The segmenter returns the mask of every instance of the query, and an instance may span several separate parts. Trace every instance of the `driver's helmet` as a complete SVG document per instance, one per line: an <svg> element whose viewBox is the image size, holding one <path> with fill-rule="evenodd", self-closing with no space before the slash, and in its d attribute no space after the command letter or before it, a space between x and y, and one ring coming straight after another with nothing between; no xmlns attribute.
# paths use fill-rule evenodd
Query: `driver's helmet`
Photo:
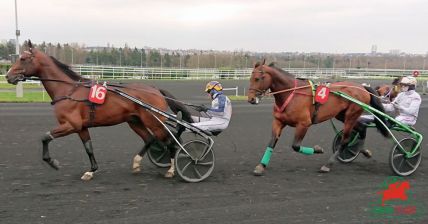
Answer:
<svg viewBox="0 0 428 224"><path fill-rule="evenodd" d="M416 86L417 82L416 78L412 76L405 76L407 77L403 77L400 82L401 85L412 86Z"/></svg>
<svg viewBox="0 0 428 224"><path fill-rule="evenodd" d="M210 94L217 92L221 92L223 89L222 85L217 81L211 81L209 82L208 82L206 86L205 91L206 92Z"/></svg>

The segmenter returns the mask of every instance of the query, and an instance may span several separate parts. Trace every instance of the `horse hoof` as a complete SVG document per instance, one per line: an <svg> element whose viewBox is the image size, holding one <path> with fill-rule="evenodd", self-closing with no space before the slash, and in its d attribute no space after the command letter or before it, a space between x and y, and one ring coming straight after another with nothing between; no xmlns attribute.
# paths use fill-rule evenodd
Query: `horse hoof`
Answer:
<svg viewBox="0 0 428 224"><path fill-rule="evenodd" d="M53 168L56 170L59 170L59 161L55 159L53 159L49 161L48 164Z"/></svg>
<svg viewBox="0 0 428 224"><path fill-rule="evenodd" d="M166 178L173 178L175 176L174 172L168 172L163 176Z"/></svg>
<svg viewBox="0 0 428 224"><path fill-rule="evenodd" d="M325 153L324 152L324 151L322 147L318 145L316 145L312 148L314 148L314 153L319 154Z"/></svg>
<svg viewBox="0 0 428 224"><path fill-rule="evenodd" d="M85 172L85 173L81 178L81 180L88 181L92 179L93 177L93 172Z"/></svg>
<svg viewBox="0 0 428 224"><path fill-rule="evenodd" d="M136 174L141 172L141 168L139 167L135 167L137 168L133 168L132 173L135 174Z"/></svg>
<svg viewBox="0 0 428 224"><path fill-rule="evenodd" d="M265 167L262 165L260 164L256 166L253 172L254 175L256 176L260 176L264 175Z"/></svg>
<svg viewBox="0 0 428 224"><path fill-rule="evenodd" d="M372 152L370 150L366 149L359 151L368 159L372 157Z"/></svg>
<svg viewBox="0 0 428 224"><path fill-rule="evenodd" d="M326 173L330 172L330 168L324 165L324 166L321 167L319 171L321 173Z"/></svg>

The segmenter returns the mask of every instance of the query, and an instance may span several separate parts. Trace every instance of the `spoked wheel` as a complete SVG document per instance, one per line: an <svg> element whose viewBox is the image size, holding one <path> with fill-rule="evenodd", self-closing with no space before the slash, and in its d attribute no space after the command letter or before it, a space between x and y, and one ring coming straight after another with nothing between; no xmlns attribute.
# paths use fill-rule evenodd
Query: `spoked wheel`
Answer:
<svg viewBox="0 0 428 224"><path fill-rule="evenodd" d="M358 139L354 139L358 133L356 131L352 131L351 136L351 142L341 151L339 153L337 157L337 160L343 163L349 163L356 159L358 156L360 152L359 144L359 140ZM341 131L337 133L333 141L333 146L332 144L333 152L335 152L340 149L340 145L343 133L343 129Z"/></svg>
<svg viewBox="0 0 428 224"><path fill-rule="evenodd" d="M210 148L208 143L198 140L193 140L183 144L183 148L188 152L186 153L181 147L177 152L175 156L175 162L176 170L182 179L188 182L199 182L207 178L212 172L214 168L215 157L212 148Z"/></svg>
<svg viewBox="0 0 428 224"><path fill-rule="evenodd" d="M421 161L421 151L419 147L413 156L407 158L405 153L401 149L397 143L392 149L390 156L390 166L394 173L400 176L406 176L410 175L415 172L419 165ZM416 147L417 143L416 139L410 138L406 138L399 141L400 144L406 152L410 152Z"/></svg>
<svg viewBox="0 0 428 224"><path fill-rule="evenodd" d="M171 163L171 159L170 152L165 145L158 141L156 141L151 145L147 152L149 160L155 165L158 167L166 168L164 167L170 167Z"/></svg>

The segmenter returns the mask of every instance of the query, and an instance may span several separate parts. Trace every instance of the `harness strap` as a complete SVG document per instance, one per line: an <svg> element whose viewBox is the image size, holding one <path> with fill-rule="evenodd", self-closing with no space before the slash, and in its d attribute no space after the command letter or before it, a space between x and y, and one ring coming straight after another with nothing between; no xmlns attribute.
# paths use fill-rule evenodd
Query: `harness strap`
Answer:
<svg viewBox="0 0 428 224"><path fill-rule="evenodd" d="M317 84L313 85L315 84L310 80L308 80L309 83L311 87L312 99L312 103L314 106L314 111L312 115L311 120L312 124L316 124L317 122L317 116L319 108L321 104L317 102L315 102L315 96Z"/></svg>
<svg viewBox="0 0 428 224"><path fill-rule="evenodd" d="M69 96L64 96L57 98L53 100L52 100L50 104L53 105L54 105L60 101L65 100L70 100L78 102L89 102L89 100L85 99L75 99Z"/></svg>
<svg viewBox="0 0 428 224"><path fill-rule="evenodd" d="M90 105L88 105L90 109L89 114L89 125L87 126L91 127L93 126L93 122L95 119L95 114L96 106L98 106L94 103L88 101L88 104Z"/></svg>
<svg viewBox="0 0 428 224"><path fill-rule="evenodd" d="M280 108L279 108L275 102L274 106L274 110L275 112L279 112L280 113L284 111L286 107L291 101L294 96L296 89L295 89L297 85L297 79L295 79L294 82L294 88L293 90L288 97L284 102Z"/></svg>
<svg viewBox="0 0 428 224"><path fill-rule="evenodd" d="M88 127L91 127L93 124L94 119L95 121L95 116L96 104L93 103L86 99L75 99L69 96L62 96L62 97L55 99L52 102L51 100L51 105L55 105L58 102L64 100L69 100L79 102L85 102L90 109L89 114L89 123Z"/></svg>

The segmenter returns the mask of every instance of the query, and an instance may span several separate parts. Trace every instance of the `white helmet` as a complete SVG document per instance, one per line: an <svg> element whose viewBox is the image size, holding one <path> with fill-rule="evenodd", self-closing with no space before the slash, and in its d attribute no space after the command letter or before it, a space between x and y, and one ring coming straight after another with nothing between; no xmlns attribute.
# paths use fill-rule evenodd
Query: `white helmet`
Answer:
<svg viewBox="0 0 428 224"><path fill-rule="evenodd" d="M412 76L405 76L407 77L403 77L400 82L400 84L407 85L412 85L416 86L417 82L416 78Z"/></svg>

